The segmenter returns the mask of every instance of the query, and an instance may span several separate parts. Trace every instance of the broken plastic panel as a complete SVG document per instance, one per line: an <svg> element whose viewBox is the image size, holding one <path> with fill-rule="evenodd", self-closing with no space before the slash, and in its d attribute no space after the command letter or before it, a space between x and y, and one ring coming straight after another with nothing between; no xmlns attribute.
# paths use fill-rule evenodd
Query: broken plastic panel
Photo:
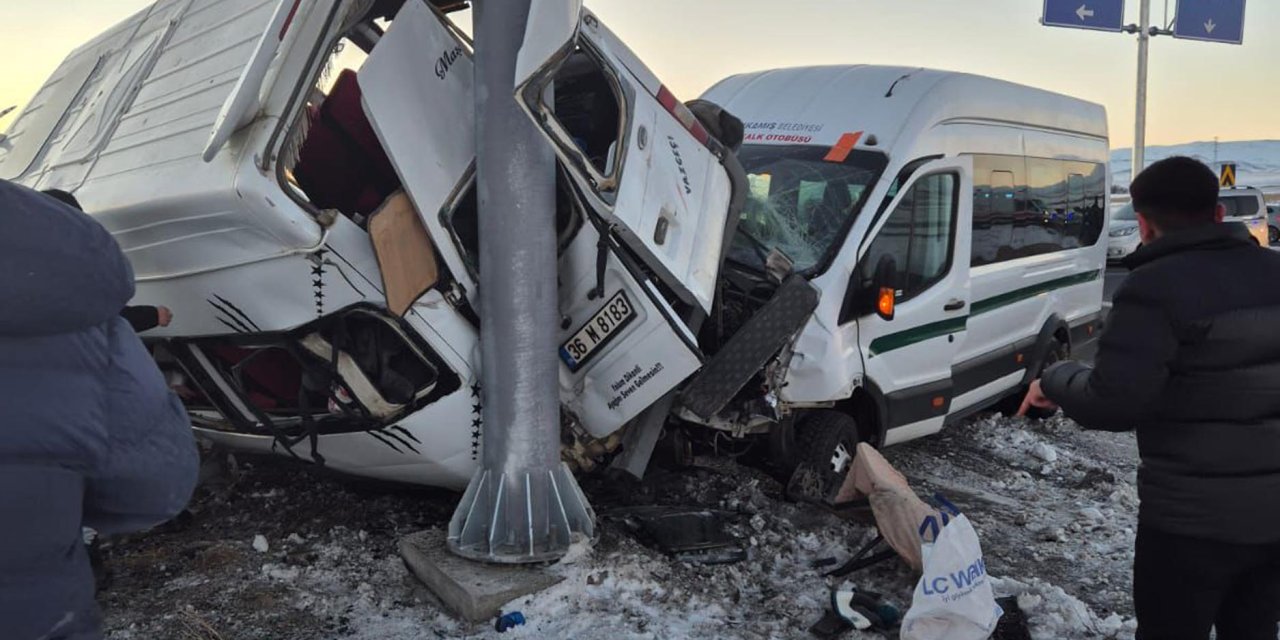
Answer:
<svg viewBox="0 0 1280 640"><path fill-rule="evenodd" d="M458 389L461 380L441 359L395 319L372 307L356 307L286 333L239 333L221 337L169 341L164 347L175 361L164 365L176 374L174 363L180 366L184 383L177 389L197 423L206 428L239 433L302 435L308 425L319 433L341 433L379 428Z"/></svg>
<svg viewBox="0 0 1280 640"><path fill-rule="evenodd" d="M643 543L671 556L677 560L699 564L726 564L745 560L748 554L740 539L727 531L726 524L737 515L731 512L693 507L663 506L649 506L621 509L610 512L606 517L619 520Z"/></svg>

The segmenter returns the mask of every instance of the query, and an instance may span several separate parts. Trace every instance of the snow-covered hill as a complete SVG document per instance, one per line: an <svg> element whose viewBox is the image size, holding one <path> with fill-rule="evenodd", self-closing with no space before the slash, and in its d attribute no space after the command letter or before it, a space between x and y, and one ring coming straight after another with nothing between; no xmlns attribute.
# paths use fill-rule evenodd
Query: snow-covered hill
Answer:
<svg viewBox="0 0 1280 640"><path fill-rule="evenodd" d="M1260 140L1258 141L1226 142L1218 143L1217 158L1219 162L1235 162L1238 166L1238 184L1280 190L1280 140ZM1185 155L1194 157L1212 166L1215 158L1213 141L1166 146L1147 146L1147 163L1176 155ZM1111 163L1114 184L1127 186L1131 180L1131 149L1117 149L1112 152Z"/></svg>

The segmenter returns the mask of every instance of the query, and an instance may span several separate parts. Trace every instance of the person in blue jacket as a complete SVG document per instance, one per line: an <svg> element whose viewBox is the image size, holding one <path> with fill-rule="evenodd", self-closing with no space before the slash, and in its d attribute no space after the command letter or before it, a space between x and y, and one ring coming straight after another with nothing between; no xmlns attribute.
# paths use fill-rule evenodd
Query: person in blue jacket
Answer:
<svg viewBox="0 0 1280 640"><path fill-rule="evenodd" d="M172 311L164 306L139 305L135 306L127 306L121 311L121 315L127 320L136 333L141 333L157 327L167 327L172 319ZM58 189L46 189L41 192L80 211L84 210L75 195L64 190Z"/></svg>
<svg viewBox="0 0 1280 640"><path fill-rule="evenodd" d="M94 598L94 581L81 530L89 526L104 536L147 529L179 513L193 494L198 472L198 455L187 415L121 311L134 293L132 269L110 234L90 217L43 194L0 180L0 637L9 640L88 640L101 637L100 616Z"/></svg>

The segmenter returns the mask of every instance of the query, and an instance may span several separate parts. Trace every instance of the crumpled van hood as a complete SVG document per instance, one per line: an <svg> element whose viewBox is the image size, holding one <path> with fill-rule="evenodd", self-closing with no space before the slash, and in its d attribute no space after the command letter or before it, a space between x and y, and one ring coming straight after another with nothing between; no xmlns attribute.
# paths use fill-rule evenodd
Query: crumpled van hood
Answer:
<svg viewBox="0 0 1280 640"><path fill-rule="evenodd" d="M52 335L80 330L99 324L119 314L134 292L132 269L110 233L89 216L46 195L0 179L0 336Z"/></svg>

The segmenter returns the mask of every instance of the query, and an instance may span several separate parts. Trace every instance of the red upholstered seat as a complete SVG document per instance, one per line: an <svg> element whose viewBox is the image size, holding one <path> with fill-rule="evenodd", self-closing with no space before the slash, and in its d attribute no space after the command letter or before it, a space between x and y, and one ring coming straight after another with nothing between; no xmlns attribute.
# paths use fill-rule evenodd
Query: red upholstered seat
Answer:
<svg viewBox="0 0 1280 640"><path fill-rule="evenodd" d="M264 352L230 346L217 346L210 349L210 354L230 367L237 365L253 354L254 359L240 370L248 399L253 405L266 410L296 406L300 388L302 373L298 362L282 349L271 349Z"/></svg>
<svg viewBox="0 0 1280 640"><path fill-rule="evenodd" d="M371 214L390 195L400 188L400 181L363 110L356 72L349 69L341 72L328 96L319 107L308 114L311 126L299 154L299 160L294 170L295 179L316 206L323 209L336 209L348 214Z"/></svg>

